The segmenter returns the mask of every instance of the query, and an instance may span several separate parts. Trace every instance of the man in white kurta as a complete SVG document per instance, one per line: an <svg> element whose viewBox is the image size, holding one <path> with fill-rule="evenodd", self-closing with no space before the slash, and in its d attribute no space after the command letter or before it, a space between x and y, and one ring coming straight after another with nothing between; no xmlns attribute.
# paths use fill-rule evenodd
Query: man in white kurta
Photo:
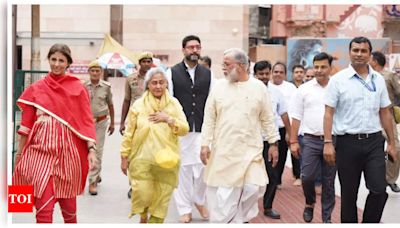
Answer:
<svg viewBox="0 0 400 228"><path fill-rule="evenodd" d="M219 80L211 91L206 104L201 136L201 160L206 166L204 177L207 188L206 194L211 223L239 223L248 222L258 214L258 198L263 195L268 179L262 154L263 148L263 139L261 134L263 130L267 135L267 139L270 144L269 157L275 167L278 154L276 144L279 138L274 121L270 98L264 84L257 79L251 78L247 75L248 58L245 52L240 49L230 49L225 51L223 68L226 79Z"/></svg>
<svg viewBox="0 0 400 228"><path fill-rule="evenodd" d="M201 217L207 220L208 216L208 212L205 206L206 197L205 196L206 186L203 180L204 166L201 161L199 156L201 139L200 134L203 116L204 105L214 80L210 70L198 63L200 56L201 47L200 38L190 35L184 38L182 42L182 50L184 57L182 61L171 68L167 73L168 85L170 94L178 99L182 106L187 118L190 128L190 132L185 136L179 137L181 149L180 150L181 160L179 174L179 182L178 186L174 192L174 198L178 213L180 215L179 222L184 223L189 223L192 219L192 210L193 204L197 208Z"/></svg>

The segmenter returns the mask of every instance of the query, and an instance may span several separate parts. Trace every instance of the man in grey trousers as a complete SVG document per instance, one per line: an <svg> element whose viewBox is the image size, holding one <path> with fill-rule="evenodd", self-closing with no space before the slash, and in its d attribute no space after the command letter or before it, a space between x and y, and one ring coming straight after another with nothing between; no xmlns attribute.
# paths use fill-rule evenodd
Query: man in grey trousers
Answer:
<svg viewBox="0 0 400 228"><path fill-rule="evenodd" d="M315 186L315 182L318 172L322 174L322 193L321 197L322 209L322 219L324 223L331 223L331 216L335 203L335 193L334 184L336 172L336 166L327 164L324 160L323 154L324 142L323 122L325 107L323 98L328 84L331 70L332 57L323 52L316 55L313 60L315 78L301 85L296 92L289 107L289 113L292 118L292 123L290 145L290 149L293 155L298 158L301 152L302 157L301 168L301 175L302 185L306 203L303 215L304 222L311 222L313 218L313 212L316 199ZM300 148L297 137L300 123L304 134L302 152Z"/></svg>

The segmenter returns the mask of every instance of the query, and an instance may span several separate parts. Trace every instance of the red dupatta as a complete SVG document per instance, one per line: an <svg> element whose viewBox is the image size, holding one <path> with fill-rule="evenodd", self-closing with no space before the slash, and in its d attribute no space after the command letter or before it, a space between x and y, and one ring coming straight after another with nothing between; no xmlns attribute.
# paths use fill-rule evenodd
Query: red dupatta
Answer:
<svg viewBox="0 0 400 228"><path fill-rule="evenodd" d="M95 142L95 126L93 121L88 93L78 78L69 75L59 76L49 73L45 78L36 82L27 88L18 99L17 104L23 110L26 105L31 105L39 109L52 116L67 126L80 138L87 141Z"/></svg>
<svg viewBox="0 0 400 228"><path fill-rule="evenodd" d="M80 155L82 174L82 189L84 188L88 170L88 162L87 158L88 152L87 145L87 141L95 142L96 138L96 132L91 110L89 98L87 91L78 78L68 75L58 76L50 72L46 77L34 83L24 91L17 101L18 105L22 111L28 105L33 106L53 117L69 128L78 138L74 140Z"/></svg>

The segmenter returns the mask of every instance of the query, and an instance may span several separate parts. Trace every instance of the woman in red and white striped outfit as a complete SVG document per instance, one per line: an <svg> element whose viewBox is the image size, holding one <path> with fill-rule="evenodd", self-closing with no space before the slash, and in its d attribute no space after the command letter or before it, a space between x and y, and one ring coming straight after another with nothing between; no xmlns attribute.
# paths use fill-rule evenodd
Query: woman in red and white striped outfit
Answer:
<svg viewBox="0 0 400 228"><path fill-rule="evenodd" d="M51 71L42 79L29 86L16 102L22 111L22 117L21 126L18 131L20 138L19 145L16 155L16 164L13 176L13 185L33 185L34 192L37 223L52 223L53 211L55 203L59 203L65 223L76 223L76 196L82 193L85 186L88 169L96 166L95 128L91 112L88 93L78 78L65 74L67 69L72 62L71 52L68 46L64 44L55 44L50 49L47 57L49 62Z"/></svg>

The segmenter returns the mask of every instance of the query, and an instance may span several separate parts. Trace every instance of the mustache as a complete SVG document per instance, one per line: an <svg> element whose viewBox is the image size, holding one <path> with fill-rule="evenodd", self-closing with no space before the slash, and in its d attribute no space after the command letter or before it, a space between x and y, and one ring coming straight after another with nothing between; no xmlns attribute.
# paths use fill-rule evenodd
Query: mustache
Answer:
<svg viewBox="0 0 400 228"><path fill-rule="evenodd" d="M200 55L193 53L195 54L191 54L187 56L186 55L186 59L189 61L198 61L200 57Z"/></svg>
<svg viewBox="0 0 400 228"><path fill-rule="evenodd" d="M227 74L227 77L230 82L233 83L238 81L238 75L236 69L233 69L232 71Z"/></svg>

